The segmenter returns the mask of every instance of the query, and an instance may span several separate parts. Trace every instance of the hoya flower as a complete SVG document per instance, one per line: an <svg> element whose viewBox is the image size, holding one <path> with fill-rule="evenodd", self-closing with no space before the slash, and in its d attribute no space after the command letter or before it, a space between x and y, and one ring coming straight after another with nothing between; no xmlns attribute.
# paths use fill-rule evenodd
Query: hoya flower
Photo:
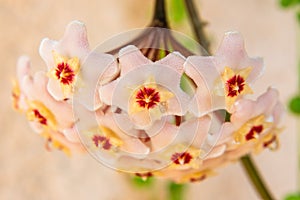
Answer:
<svg viewBox="0 0 300 200"><path fill-rule="evenodd" d="M20 85L19 93L19 100L17 103L18 107L25 112L31 126L35 132L46 138L47 143L52 143L52 146L62 150L69 155L73 152L83 152L83 147L79 141L77 135L65 135L63 133L74 126L74 119L71 105L64 101L57 101L50 95L47 89L48 78L44 72L38 72L31 76L29 59L26 57L21 57L17 65L18 81Z"/></svg>
<svg viewBox="0 0 300 200"><path fill-rule="evenodd" d="M160 120L163 116L170 115L176 115L183 116L187 111L187 106L190 98L180 87L180 80L183 73L183 66L185 59L180 53L176 52L170 53L164 58L155 62L153 62L144 56L140 50L134 46L129 46L120 50L119 57L119 63L121 71L120 77L111 83L105 85L99 89L100 97L101 101L108 105L114 106L126 112L130 121L134 124L136 128L146 128L151 126L156 120ZM162 74L168 74L168 76L162 76Z"/></svg>
<svg viewBox="0 0 300 200"><path fill-rule="evenodd" d="M51 95L57 100L62 100L72 98L75 91L79 87L87 87L89 84L89 74L100 68L97 65L97 60L90 66L88 66L88 69L82 70L82 65L85 58L90 52L89 47L85 25L83 23L76 21L72 21L67 27L64 35L62 39L58 41L51 40L47 38L42 41L40 47L39 51L41 56L45 62L48 68L48 72L49 80L47 87ZM107 80L115 76L118 72L117 65L111 66L111 70L106 73L105 74ZM110 63L114 59L112 55L104 54L100 54L97 59L105 60ZM102 104L98 101L94 109L98 108Z"/></svg>
<svg viewBox="0 0 300 200"><path fill-rule="evenodd" d="M231 118L231 122L235 130L233 135L234 143L238 146L248 142L254 143L252 144L256 146L253 150L257 152L264 148L274 149L278 149L278 135L282 129L278 127L282 117L284 110L283 106L278 100L278 90L269 87L268 91L263 94L255 101L244 99L237 101L233 108L233 112Z"/></svg>
<svg viewBox="0 0 300 200"><path fill-rule="evenodd" d="M249 58L244 48L244 43L241 34L237 32L227 32L220 46L215 55L206 57L202 56L190 56L187 61L188 61L185 67L185 71L188 76L194 80L198 88L196 92L195 98L199 105L201 105L205 99L212 99L212 107L225 108L231 113L231 108L235 101L244 95L253 93L251 86L257 78L261 75L263 68L263 62L261 58ZM198 79L204 79L210 92L211 97L202 93L203 88L198 86L202 81Z"/></svg>

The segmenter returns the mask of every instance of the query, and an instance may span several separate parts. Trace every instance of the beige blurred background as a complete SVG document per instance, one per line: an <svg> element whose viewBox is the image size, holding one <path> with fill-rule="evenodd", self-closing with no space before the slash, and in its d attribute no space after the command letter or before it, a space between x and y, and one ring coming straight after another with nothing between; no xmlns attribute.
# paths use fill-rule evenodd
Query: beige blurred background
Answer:
<svg viewBox="0 0 300 200"><path fill-rule="evenodd" d="M24 117L12 110L10 101L11 81L15 73L15 66L18 56L25 54L31 56L34 69L44 69L45 66L38 54L39 43L43 37L58 39L63 35L65 26L72 20L77 19L86 23L90 44L94 47L108 38L123 31L145 26L150 20L154 0L93 0L85 1L63 0L0 0L0 71L0 82L1 86L0 95L0 199L25 200L59 200L63 199L118 200L146 199L144 200L166 199L165 182L157 181L151 189L138 189L128 183L128 178L103 166L89 156L80 156L68 158L61 152L47 152L44 148L44 143L42 139L31 131ZM207 31L212 41L214 51L225 31L234 30L240 31L244 36L248 53L253 56L259 55L264 57L266 66L265 76L259 80L254 89L262 93L270 84L281 91L281 98L284 103L295 93L297 81L296 70L296 25L293 14L279 9L276 0L196 0L201 10L202 17L208 21ZM277 152L266 151L254 158L266 180L278 199L282 198L285 194L296 190L297 175L296 144L296 120L288 114L285 120L286 128L281 137L281 149ZM219 175L203 182L191 185L187 191L186 199L191 200L201 199L210 200L258 199L238 162L219 170ZM187 24L176 26L178 30L186 33L190 31Z"/></svg>

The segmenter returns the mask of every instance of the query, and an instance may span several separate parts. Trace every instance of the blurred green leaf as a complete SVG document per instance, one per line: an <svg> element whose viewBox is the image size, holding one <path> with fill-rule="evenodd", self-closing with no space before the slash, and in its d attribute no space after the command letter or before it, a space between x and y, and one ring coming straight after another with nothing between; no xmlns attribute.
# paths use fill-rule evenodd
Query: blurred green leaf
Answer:
<svg viewBox="0 0 300 200"><path fill-rule="evenodd" d="M300 25L300 10L296 13L298 22Z"/></svg>
<svg viewBox="0 0 300 200"><path fill-rule="evenodd" d="M296 194L289 195L284 198L284 200L300 200L300 193L296 193Z"/></svg>
<svg viewBox="0 0 300 200"><path fill-rule="evenodd" d="M186 187L187 186L183 184L179 184L172 182L170 182L169 185L169 200L184 200L184 194Z"/></svg>
<svg viewBox="0 0 300 200"><path fill-rule="evenodd" d="M292 112L298 115L300 115L300 96L296 96L292 98L289 103L289 108L291 111Z"/></svg>
<svg viewBox="0 0 300 200"><path fill-rule="evenodd" d="M181 22L182 21L183 21L186 16L185 13L185 9L184 5L183 0L170 0L170 8L171 10L170 15L171 21L173 21L177 23Z"/></svg>
<svg viewBox="0 0 300 200"><path fill-rule="evenodd" d="M181 89L187 93L188 94L193 95L195 91L195 87L196 87L190 78L185 74L183 74L181 78L180 85Z"/></svg>
<svg viewBox="0 0 300 200"><path fill-rule="evenodd" d="M142 177L134 176L132 179L133 186L134 185L140 188L152 187L150 186L152 186L154 182L154 178L152 177L150 177L146 179L140 178Z"/></svg>
<svg viewBox="0 0 300 200"><path fill-rule="evenodd" d="M285 8L297 5L297 4L300 5L300 0L280 0L280 5Z"/></svg>

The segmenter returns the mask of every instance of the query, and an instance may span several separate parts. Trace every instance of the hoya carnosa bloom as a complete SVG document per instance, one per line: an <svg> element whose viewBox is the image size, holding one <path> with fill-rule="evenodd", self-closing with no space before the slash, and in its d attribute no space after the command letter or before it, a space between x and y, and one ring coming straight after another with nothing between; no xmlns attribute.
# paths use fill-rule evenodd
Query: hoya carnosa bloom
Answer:
<svg viewBox="0 0 300 200"><path fill-rule="evenodd" d="M133 45L125 45L105 53L99 47L90 52L84 24L76 21L69 24L63 37L60 41L44 39L40 47L40 53L48 68L47 72L38 72L31 77L29 70L29 60L25 56L18 62L17 77L12 94L15 108L25 113L33 129L44 137L55 147L67 153L83 152L83 144L88 152L100 161L116 170L132 173L144 179L151 176L163 177L178 182L192 182L204 180L215 173L216 168L233 161L249 153L257 153L264 149L277 149L279 142L278 135L283 129L278 125L284 109L278 100L278 92L274 89L270 89L256 100L248 100L246 94L254 93L251 87L257 77L259 77L263 69L262 58L249 58L244 48L244 43L240 34L236 32L226 33L222 43L214 56L197 56L182 46L174 38L170 30L147 29L139 39L134 40Z"/></svg>
<svg viewBox="0 0 300 200"><path fill-rule="evenodd" d="M180 80L183 73L183 66L185 59L180 53L176 52L170 53L164 58L155 62L153 62L144 56L138 48L134 46L128 46L120 50L119 55L119 62L121 73L119 78L99 88L100 97L101 101L108 105L117 107L127 113L130 120L136 128L142 128L144 129L151 126L156 120L160 120L163 116L170 115L176 115L183 116L187 111L187 105L190 98L180 87ZM166 76L161 74L169 74Z"/></svg>
<svg viewBox="0 0 300 200"><path fill-rule="evenodd" d="M279 126L284 110L283 105L279 102L278 97L278 91L270 87L266 92L259 97L256 101L244 99L241 100L236 103L233 108L233 112L231 118L231 123L234 128L232 145L236 146L240 146L248 142L253 143L254 147L252 150L255 152L259 152L264 148L268 148L272 150L277 149L279 145L279 140L278 135L283 128Z"/></svg>
<svg viewBox="0 0 300 200"><path fill-rule="evenodd" d="M64 100L68 99L72 97L75 91L79 89L78 87L85 87L89 80L85 77L89 76L85 73L93 73L93 72L97 66L94 65L89 67L88 70L81 70L85 58L90 52L87 36L86 28L84 24L78 21L75 21L70 23L67 27L64 35L62 39L58 41L52 40L45 38L41 43L39 51L41 56L45 62L48 68L48 72L49 80L47 87L50 94L57 100ZM107 79L113 77L118 73L118 69L113 65L112 68L109 72L105 74ZM113 60L113 56L106 54L100 54L97 59L108 60L108 61ZM96 108L100 107L100 102L97 103Z"/></svg>
<svg viewBox="0 0 300 200"><path fill-rule="evenodd" d="M243 38L239 32L230 32L226 33L220 46L214 56L190 56L184 71L194 80L196 84L200 83L199 78L202 77L205 81L212 97L212 101L213 107L224 108L224 103L227 110L231 113L231 108L235 101L239 99L244 95L253 93L251 86L258 77L262 74L263 66L263 62L262 58L249 58L245 50ZM203 99L208 98L200 92L201 88L198 89L195 97L199 104L199 105L203 104Z"/></svg>
<svg viewBox="0 0 300 200"><path fill-rule="evenodd" d="M48 78L44 71L37 72L32 76L30 73L30 63L28 57L21 57L17 66L19 89L19 98L15 100L17 105L26 115L30 125L36 133L38 133L46 139L47 147L50 142L54 147L64 151L68 155L75 152L82 152L84 151L83 147L79 141L78 136L73 134L63 134L69 132L68 130L74 126L73 114L71 105L64 101L57 101L51 96L47 89Z"/></svg>

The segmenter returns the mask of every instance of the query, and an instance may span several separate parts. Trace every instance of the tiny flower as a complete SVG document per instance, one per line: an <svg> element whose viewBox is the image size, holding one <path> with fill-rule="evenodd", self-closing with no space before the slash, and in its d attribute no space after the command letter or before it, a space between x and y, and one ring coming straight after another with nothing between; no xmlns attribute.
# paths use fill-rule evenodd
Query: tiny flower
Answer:
<svg viewBox="0 0 300 200"><path fill-rule="evenodd" d="M69 59L60 55L53 51L53 57L56 68L52 68L49 73L50 77L58 81L60 84L64 97L68 97L74 90L75 79L79 71L79 59L76 57Z"/></svg>
<svg viewBox="0 0 300 200"><path fill-rule="evenodd" d="M97 155L104 151L112 153L116 155L122 155L122 152L136 154L141 156L149 153L149 148L142 143L138 138L131 136L119 128L114 119L112 113L106 113L106 115L97 115L97 122L93 123L89 122L81 124L79 122L79 128L83 131L80 131L82 139L88 144L87 146ZM94 117L95 117L93 113L88 111L84 115L88 121L92 121ZM132 134L139 130L131 130ZM83 116L81 112L81 117Z"/></svg>
<svg viewBox="0 0 300 200"><path fill-rule="evenodd" d="M231 121L227 129L223 129L223 137L227 137L227 142L229 150L230 149L242 148L246 151L248 148L248 152L258 152L265 148L276 149L278 146L278 135L282 129L278 127L278 123L279 123L282 116L284 110L282 104L278 100L278 92L274 89L270 88L267 92L262 95L255 101L244 99L237 101L233 107L233 112L231 117ZM247 146L247 148L241 147L243 146Z"/></svg>
<svg viewBox="0 0 300 200"><path fill-rule="evenodd" d="M76 91L80 88L92 87L90 82L95 80L90 80L90 74L95 75L95 73L100 75L102 71L106 70L102 78L102 82L109 80L116 76L118 73L118 69L116 65L110 65L109 69L106 67L108 63L112 63L114 59L112 55L104 54L98 54L98 57L92 63L88 63L83 67L85 58L90 52L85 25L77 20L69 24L62 39L58 41L51 40L47 38L42 41L40 47L40 54L46 63L49 71L48 76L50 77L47 88L48 88L50 94L57 100L62 100L71 98ZM88 105L90 109L97 109L102 105L98 98L95 107ZM103 63L98 63L99 59Z"/></svg>
<svg viewBox="0 0 300 200"><path fill-rule="evenodd" d="M44 72L38 72L33 75L35 76L30 76L30 68L29 59L25 57L21 57L19 62L17 66L18 76L18 81L20 86L19 91L20 100L22 96L22 110L25 112L30 124L34 131L42 135L46 140L47 144L51 143L54 148L57 148L62 150L69 155L74 152L84 152L83 146L79 143L79 139L75 136L73 136L73 140L68 140L63 133L66 132L70 132L69 130L74 126L74 121L72 109L71 105L64 101L56 101L49 93L47 89L48 78ZM21 105L19 100L19 105Z"/></svg>
<svg viewBox="0 0 300 200"><path fill-rule="evenodd" d="M244 48L244 43L241 35L236 32L230 32L225 34L223 41L214 56L190 56L187 60L185 68L185 72L194 80L199 90L203 90L203 81L199 81L200 77L202 77L207 85L211 96L201 94L201 92L196 92L196 100L200 106L203 101L203 97L211 100L212 107L221 108L225 105L228 111L231 111L231 108L235 101L243 96L243 95L252 93L251 85L257 77L259 77L263 68L263 63L261 58L249 58ZM222 95L226 100L220 98ZM204 86L204 91L207 90Z"/></svg>
<svg viewBox="0 0 300 200"><path fill-rule="evenodd" d="M48 127L53 130L56 130L56 127L57 123L53 114L42 102L33 100L34 101L28 101L28 105L29 109L27 111L27 118L29 121L36 122L43 130L43 127Z"/></svg>
<svg viewBox="0 0 300 200"><path fill-rule="evenodd" d="M156 120L160 120L162 116L171 115L182 115L186 113L186 108L190 97L180 89L180 79L183 72L183 66L185 58L178 53L171 53L159 61L153 62L142 55L139 49L133 46L128 46L121 50L119 54L119 60L121 71L120 78L108 84L102 86L99 90L101 101L108 105L115 106L122 109L128 114L131 121L136 127L143 128L150 127ZM161 76L161 74L168 74L168 76Z"/></svg>

